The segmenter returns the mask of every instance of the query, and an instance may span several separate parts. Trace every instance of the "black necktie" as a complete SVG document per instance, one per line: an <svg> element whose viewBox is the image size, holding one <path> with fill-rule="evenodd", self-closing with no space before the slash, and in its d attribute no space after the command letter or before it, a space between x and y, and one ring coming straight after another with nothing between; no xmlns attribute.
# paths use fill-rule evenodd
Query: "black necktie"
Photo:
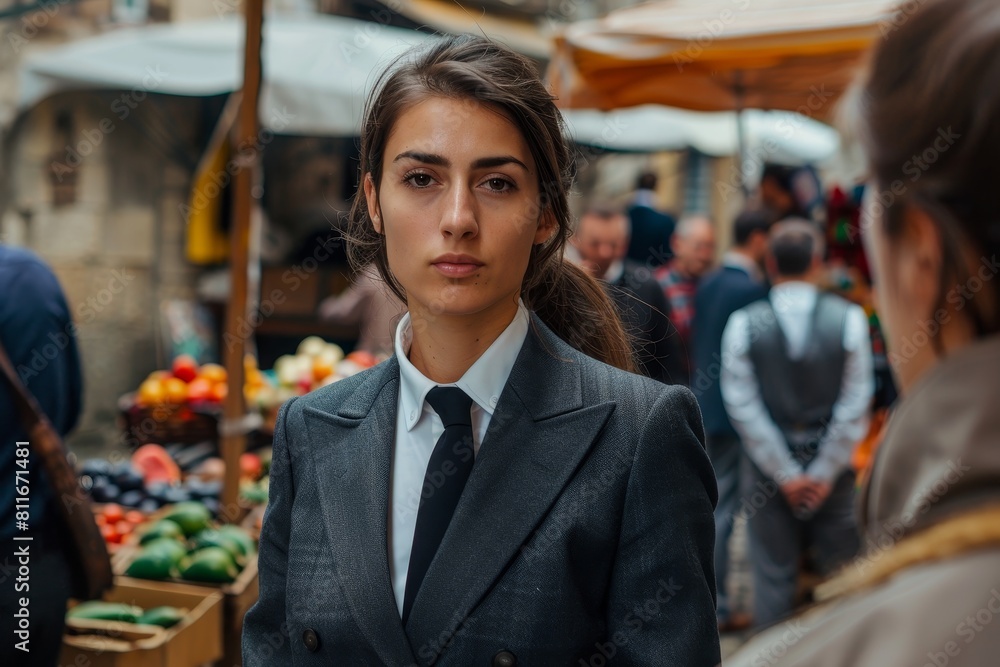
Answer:
<svg viewBox="0 0 1000 667"><path fill-rule="evenodd" d="M473 467L474 453L471 413L472 399L457 387L435 387L428 394L426 400L441 418L445 428L435 446L425 472L405 586L402 620L405 624L417 592L446 531Z"/></svg>

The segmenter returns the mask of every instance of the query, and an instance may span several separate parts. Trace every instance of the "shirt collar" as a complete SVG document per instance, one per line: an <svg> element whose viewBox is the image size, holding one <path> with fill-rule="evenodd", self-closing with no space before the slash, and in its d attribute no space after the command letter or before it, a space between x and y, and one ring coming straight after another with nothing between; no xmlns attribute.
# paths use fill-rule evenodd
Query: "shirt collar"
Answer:
<svg viewBox="0 0 1000 667"><path fill-rule="evenodd" d="M615 260L609 267L602 278L606 282L614 284L623 276L625 267L624 262L620 260Z"/></svg>
<svg viewBox="0 0 1000 667"><path fill-rule="evenodd" d="M769 297L776 310L781 311L792 309L797 309L811 310L815 303L818 293L818 289L814 284L802 281L788 281L772 286Z"/></svg>
<svg viewBox="0 0 1000 667"><path fill-rule="evenodd" d="M633 205L652 209L655 208L655 191L648 189L636 189L633 200Z"/></svg>
<svg viewBox="0 0 1000 667"><path fill-rule="evenodd" d="M482 409L492 415L528 332L530 318L524 303L519 300L517 312L511 322L500 335L458 381L448 386L458 386ZM395 339L395 352L400 370L400 408L408 432L418 423L423 412L427 393L438 384L423 375L408 359L412 336L410 316L407 311L403 316L397 327Z"/></svg>
<svg viewBox="0 0 1000 667"><path fill-rule="evenodd" d="M742 270L755 280L762 281L763 277L760 267L750 258L738 252L727 251L724 255L722 261L723 266Z"/></svg>

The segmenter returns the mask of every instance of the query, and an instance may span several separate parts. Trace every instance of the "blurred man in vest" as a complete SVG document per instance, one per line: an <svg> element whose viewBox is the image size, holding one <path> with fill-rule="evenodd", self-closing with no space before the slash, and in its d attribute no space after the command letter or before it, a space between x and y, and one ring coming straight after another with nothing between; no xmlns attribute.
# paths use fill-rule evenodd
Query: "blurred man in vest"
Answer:
<svg viewBox="0 0 1000 667"><path fill-rule="evenodd" d="M819 291L815 285L822 269L823 241L816 227L804 220L789 219L772 227L766 264L773 284L769 297L737 311L730 318L723 335L721 388L726 410L741 439L746 456L741 477L742 509L748 520L749 546L754 589L754 621L760 627L772 624L793 610L800 559L805 552L818 572L825 575L855 555L859 543L853 512L854 475L848 463L853 446L866 432L874 387L868 323L863 309L845 300Z"/></svg>

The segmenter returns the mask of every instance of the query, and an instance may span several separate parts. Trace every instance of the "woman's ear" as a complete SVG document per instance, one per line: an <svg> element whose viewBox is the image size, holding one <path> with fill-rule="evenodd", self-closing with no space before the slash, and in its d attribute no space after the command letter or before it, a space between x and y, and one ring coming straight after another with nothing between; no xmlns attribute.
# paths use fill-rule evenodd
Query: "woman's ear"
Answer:
<svg viewBox="0 0 1000 667"><path fill-rule="evenodd" d="M535 234L534 241L534 245L538 245L543 244L551 239L558 228L558 223L550 208L546 208L542 213L540 217L538 227Z"/></svg>
<svg viewBox="0 0 1000 667"><path fill-rule="evenodd" d="M908 299L913 305L918 316L923 317L934 309L940 297L940 275L943 268L943 262L940 232L935 222L927 212L915 206L906 206L903 211L903 227L899 242L894 251L898 285L908 293Z"/></svg>
<svg viewBox="0 0 1000 667"><path fill-rule="evenodd" d="M363 185L367 204L367 208L374 228L377 233L383 234L381 215L378 203L377 193L372 174L369 172L365 174Z"/></svg>

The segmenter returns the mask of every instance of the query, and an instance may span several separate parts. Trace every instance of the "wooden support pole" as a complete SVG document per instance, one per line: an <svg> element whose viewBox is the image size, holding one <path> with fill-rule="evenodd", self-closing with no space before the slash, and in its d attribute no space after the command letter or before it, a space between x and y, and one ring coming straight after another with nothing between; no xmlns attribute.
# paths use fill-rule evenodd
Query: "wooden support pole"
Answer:
<svg viewBox="0 0 1000 667"><path fill-rule="evenodd" d="M221 518L228 522L238 522L242 515L238 502L240 475L239 461L246 448L247 421L244 394L244 360L246 337L250 328L248 313L248 262L251 221L254 205L252 190L259 160L256 149L258 128L258 103L262 72L261 53L263 14L263 0L244 0L245 7L246 33L242 99L237 123L236 158L238 167L233 180L233 211L230 232L231 249L230 256L231 291L226 313L225 334L223 338L224 360L228 375L228 392L224 405L223 421L220 426L222 457L226 465L221 504Z"/></svg>

